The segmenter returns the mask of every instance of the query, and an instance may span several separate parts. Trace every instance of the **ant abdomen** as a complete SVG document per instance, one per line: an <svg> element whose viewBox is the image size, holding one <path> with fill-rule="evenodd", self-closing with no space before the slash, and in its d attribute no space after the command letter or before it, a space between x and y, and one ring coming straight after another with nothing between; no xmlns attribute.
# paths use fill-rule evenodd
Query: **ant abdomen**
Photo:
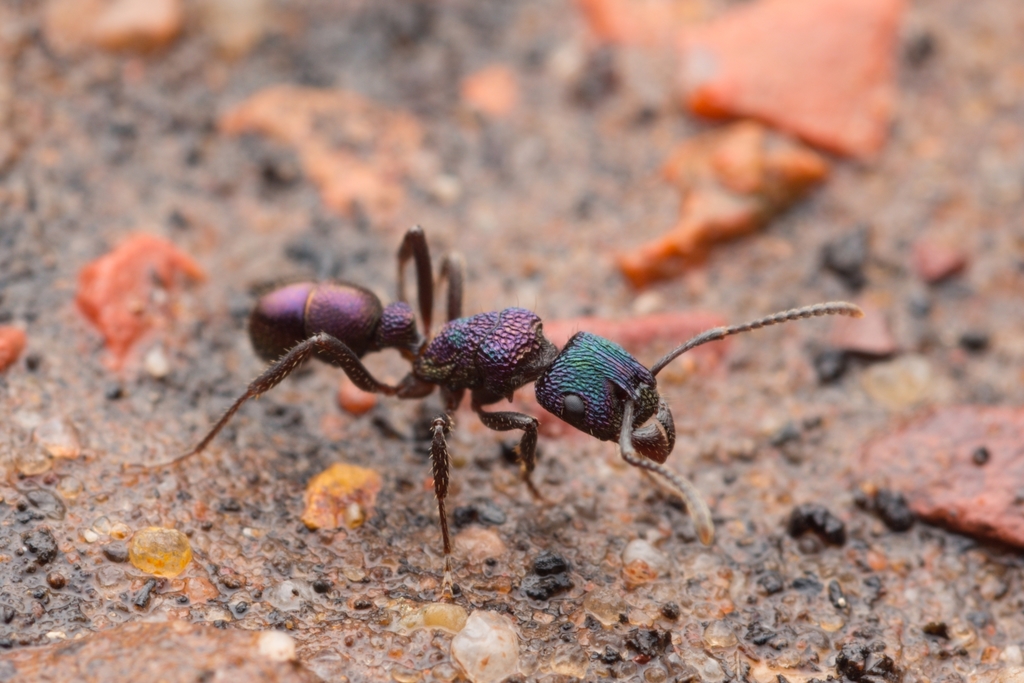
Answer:
<svg viewBox="0 0 1024 683"><path fill-rule="evenodd" d="M249 334L255 351L262 358L269 361L278 359L299 343L322 331L347 345L357 357L361 357L368 352L391 347L414 353L421 342L411 307L402 301L384 307L373 292L357 285L341 282L298 283L285 286L270 292L260 298L249 320Z"/></svg>

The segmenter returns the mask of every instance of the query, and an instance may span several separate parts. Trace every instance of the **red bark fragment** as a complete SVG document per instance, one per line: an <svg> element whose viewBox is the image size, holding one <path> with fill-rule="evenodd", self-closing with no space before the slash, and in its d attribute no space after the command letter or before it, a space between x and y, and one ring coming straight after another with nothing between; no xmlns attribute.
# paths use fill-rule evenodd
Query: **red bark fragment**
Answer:
<svg viewBox="0 0 1024 683"><path fill-rule="evenodd" d="M0 326L0 372L4 371L18 359L26 343L26 335L24 331L19 328L8 326Z"/></svg>
<svg viewBox="0 0 1024 683"><path fill-rule="evenodd" d="M1021 513L1020 495L1024 492L1024 408L1002 407L958 406L941 409L867 445L863 457L864 468L874 483L903 492L915 514L926 520L972 536L1001 542L1024 548L1024 517ZM988 454L984 465L977 464L974 453L984 447Z"/></svg>
<svg viewBox="0 0 1024 683"><path fill-rule="evenodd" d="M157 285L168 290L174 289L178 272L196 281L205 278L202 269L191 257L163 238L146 234L134 234L114 250L85 266L80 273L76 303L84 315L98 328L117 363L121 363L133 344L152 328L160 324L169 314L152 299Z"/></svg>

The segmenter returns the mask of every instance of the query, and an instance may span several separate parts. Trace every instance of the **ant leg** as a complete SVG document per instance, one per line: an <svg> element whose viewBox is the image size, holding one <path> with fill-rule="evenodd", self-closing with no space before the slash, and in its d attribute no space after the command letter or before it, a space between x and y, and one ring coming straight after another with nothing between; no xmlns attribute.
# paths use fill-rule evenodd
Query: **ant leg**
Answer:
<svg viewBox="0 0 1024 683"><path fill-rule="evenodd" d="M433 280L431 260L428 246L424 232L420 226L416 225L409 229L405 235L398 251L398 301L406 301L405 290L405 276L404 271L406 263L412 258L415 262L417 285L417 295L423 327L424 336L429 338L432 319L433 297Z"/></svg>
<svg viewBox="0 0 1024 683"><path fill-rule="evenodd" d="M690 481L670 470L661 464L637 455L632 442L632 427L634 412L634 402L626 399L622 421L622 430L619 442L621 456L629 464L660 476L669 487L683 500L692 519L699 538L704 545L711 545L714 535L714 525L709 508L701 495Z"/></svg>
<svg viewBox="0 0 1024 683"><path fill-rule="evenodd" d="M377 381L362 364L356 354L347 345L333 337L324 333L320 333L297 344L263 373L250 383L247 389L225 413L203 439L192 450L166 464L174 464L203 451L247 400L258 397L280 383L315 352L323 353L335 364L341 367L359 388L368 391L390 395L395 393L396 389Z"/></svg>
<svg viewBox="0 0 1024 683"><path fill-rule="evenodd" d="M713 328L695 336L668 353L654 364L650 369L651 374L655 376L673 360L687 351L706 343L720 340L728 336L786 322L826 315L843 315L858 318L863 317L864 313L857 305L845 302L826 302L780 312L739 325Z"/></svg>
<svg viewBox="0 0 1024 683"><path fill-rule="evenodd" d="M452 424L451 419L445 413L432 422L433 434L430 453L432 464L432 473L442 535L444 558L444 574L442 588L444 596L448 598L452 597L452 548L446 512L445 500L448 494L450 465L450 458L445 437L451 430Z"/></svg>
<svg viewBox="0 0 1024 683"><path fill-rule="evenodd" d="M490 429L497 431L507 431L517 429L523 430L523 435L516 449L523 481L536 499L544 499L532 480L532 475L536 462L536 448L538 437L538 420L534 417L513 411L491 412L485 412L476 399L471 406L483 424Z"/></svg>
<svg viewBox="0 0 1024 683"><path fill-rule="evenodd" d="M461 254L453 253L444 256L438 282L447 280L447 318L448 322L462 317L463 287L465 264Z"/></svg>

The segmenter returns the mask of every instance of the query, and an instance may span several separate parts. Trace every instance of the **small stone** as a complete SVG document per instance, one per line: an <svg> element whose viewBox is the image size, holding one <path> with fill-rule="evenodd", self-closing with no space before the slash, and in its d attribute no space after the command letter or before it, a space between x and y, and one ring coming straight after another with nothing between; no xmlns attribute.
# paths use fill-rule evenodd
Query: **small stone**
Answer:
<svg viewBox="0 0 1024 683"><path fill-rule="evenodd" d="M515 72L506 65L496 64L484 68L471 74L463 79L460 86L460 94L463 104L471 109L495 118L505 117L515 109L519 99L519 84Z"/></svg>
<svg viewBox="0 0 1024 683"><path fill-rule="evenodd" d="M56 540L51 531L47 528L43 527L33 531L27 532L22 535L22 542L30 553L36 556L36 562L40 565L45 565L56 559L58 552L58 548Z"/></svg>
<svg viewBox="0 0 1024 683"><path fill-rule="evenodd" d="M57 489L61 496L67 499L75 499L80 495L83 489L83 485L80 480L72 476L65 476L58 482Z"/></svg>
<svg viewBox="0 0 1024 683"><path fill-rule="evenodd" d="M922 631L927 635L947 640L950 638L949 628L947 622L936 622L932 621L927 623L922 627Z"/></svg>
<svg viewBox="0 0 1024 683"><path fill-rule="evenodd" d="M598 588L585 595L583 602L583 606L586 611L604 626L611 626L620 622L620 615L628 613L629 607L621 595L613 589L607 588Z"/></svg>
<svg viewBox="0 0 1024 683"><path fill-rule="evenodd" d="M830 601L836 609L846 609L849 605L840 585L837 580L831 580L828 585L828 595Z"/></svg>
<svg viewBox="0 0 1024 683"><path fill-rule="evenodd" d="M330 580L323 578L317 578L312 584L313 591L319 594L325 594L329 592L333 584Z"/></svg>
<svg viewBox="0 0 1024 683"><path fill-rule="evenodd" d="M298 580L285 580L273 586L264 592L264 599L276 609L285 612L295 611L301 608L305 602L309 601L311 597L308 584Z"/></svg>
<svg viewBox="0 0 1024 683"><path fill-rule="evenodd" d="M402 617L400 621L400 627L404 630L409 631L421 628L440 629L450 633L457 634L465 627L467 619L467 613L464 607L450 603L429 603Z"/></svg>
<svg viewBox="0 0 1024 683"><path fill-rule="evenodd" d="M26 493L26 497L31 505L42 513L46 518L58 521L64 519L66 512L66 506L57 495L45 489L34 489Z"/></svg>
<svg viewBox="0 0 1024 683"><path fill-rule="evenodd" d="M63 418L53 418L41 424L34 430L33 437L35 442L53 457L73 459L78 457L81 451L77 430L69 421Z"/></svg>
<svg viewBox="0 0 1024 683"><path fill-rule="evenodd" d="M192 605L200 605L205 604L220 597L220 592L212 582L205 577L198 576L186 579L184 583L184 595Z"/></svg>
<svg viewBox="0 0 1024 683"><path fill-rule="evenodd" d="M296 642L292 637L285 633L278 631L265 631L260 634L257 644L259 654L273 662L287 662L296 661Z"/></svg>
<svg viewBox="0 0 1024 683"><path fill-rule="evenodd" d="M53 464L51 456L42 450L34 445L29 445L21 448L16 451L14 458L14 466L20 474L27 476L32 476L42 474L50 470Z"/></svg>
<svg viewBox="0 0 1024 683"><path fill-rule="evenodd" d="M769 570L760 575L757 580L757 583L766 595L773 595L780 592L785 589L785 584L781 575L777 571Z"/></svg>
<svg viewBox="0 0 1024 683"><path fill-rule="evenodd" d="M112 562L119 563L123 563L129 559L128 547L123 543L116 541L103 546L102 551L105 557Z"/></svg>
<svg viewBox="0 0 1024 683"><path fill-rule="evenodd" d="M959 340L960 347L967 351L974 353L979 353L984 351L989 347L990 341L990 337L988 333L980 330L970 330L962 334Z"/></svg>
<svg viewBox="0 0 1024 683"><path fill-rule="evenodd" d="M721 648L732 647L738 643L738 639L732 629L724 620L711 621L704 630L703 641L706 647L711 648Z"/></svg>
<svg viewBox="0 0 1024 683"><path fill-rule="evenodd" d="M519 647L518 636L512 622L508 617L489 611L475 610L466 621L465 627L453 638L451 646L452 657L462 668L472 683L498 683L515 673L518 668L519 657L518 653Z"/></svg>
<svg viewBox="0 0 1024 683"><path fill-rule="evenodd" d="M272 25L273 17L267 0L209 0L203 4L203 25L216 44L221 54L231 59L240 58L250 51L267 32Z"/></svg>
<svg viewBox="0 0 1024 683"><path fill-rule="evenodd" d="M667 557L660 551L644 539L635 539L627 544L622 555L624 577L628 586L637 586L654 580L660 575L664 575L668 570L670 565Z"/></svg>
<svg viewBox="0 0 1024 683"><path fill-rule="evenodd" d="M500 537L494 530L475 526L471 526L456 534L453 540L456 557L462 558L471 563L481 562L489 558L499 558L507 554L507 547Z"/></svg>
<svg viewBox="0 0 1024 683"><path fill-rule="evenodd" d="M158 344L150 348L143 358L143 366L147 373L155 379L163 379L171 372L171 368L169 360L162 346Z"/></svg>
<svg viewBox="0 0 1024 683"><path fill-rule="evenodd" d="M143 572L166 578L174 578L184 571L192 559L192 550L187 536L179 530L159 527L146 527L135 533L129 546L129 558L132 565Z"/></svg>
<svg viewBox="0 0 1024 683"><path fill-rule="evenodd" d="M19 328L10 326L0 326L0 372L2 372L15 363L25 347L27 339L25 332Z"/></svg>
<svg viewBox="0 0 1024 683"><path fill-rule="evenodd" d="M636 662L642 664L665 653L671 643L671 634L666 630L641 628L632 630L627 637L626 643L629 648L637 653Z"/></svg>
<svg viewBox="0 0 1024 683"><path fill-rule="evenodd" d="M109 527L108 535L112 538L118 540L123 540L129 537L132 532L130 527L126 524L122 522L116 522Z"/></svg>
<svg viewBox="0 0 1024 683"><path fill-rule="evenodd" d="M335 529L344 527L355 528L361 525L371 512L382 485L381 476L374 470L345 463L336 463L311 479L306 490L304 511L301 519L309 529Z"/></svg>
<svg viewBox="0 0 1024 683"><path fill-rule="evenodd" d="M63 574L56 572L51 572L47 574L47 582L50 587L54 589L61 589L65 587L67 583L67 579Z"/></svg>
<svg viewBox="0 0 1024 683"><path fill-rule="evenodd" d="M345 375L340 382L337 397L338 403L341 409L349 414L357 416L365 414L374 408L377 402L377 395L363 390L358 387Z"/></svg>
<svg viewBox="0 0 1024 683"><path fill-rule="evenodd" d="M822 252L822 260L824 267L835 273L851 291L858 291L863 288L866 283L864 268L867 262L869 254L869 231L867 227L859 227L824 245Z"/></svg>
<svg viewBox="0 0 1024 683"><path fill-rule="evenodd" d="M680 606L674 602L669 602L662 606L660 612L663 617L671 621L677 621L681 615Z"/></svg>
<svg viewBox="0 0 1024 683"><path fill-rule="evenodd" d="M539 576L547 576L564 573L569 571L569 562L559 555L546 551L536 558L533 569L534 573Z"/></svg>
<svg viewBox="0 0 1024 683"><path fill-rule="evenodd" d="M914 355L906 355L891 361L876 364L866 369L861 378L862 387L871 398L891 410L901 410L921 404L932 398L934 386L932 367L928 360L922 356Z"/></svg>
<svg viewBox="0 0 1024 683"><path fill-rule="evenodd" d="M967 264L967 255L959 249L932 241L928 239L921 239L914 244L912 254L912 265L915 272L922 281L928 284L936 284L963 271Z"/></svg>
<svg viewBox="0 0 1024 683"><path fill-rule="evenodd" d="M869 304L862 304L863 318L838 317L833 324L829 340L831 347L844 351L876 357L885 357L897 352L899 347L891 332L884 315L878 308Z"/></svg>
<svg viewBox="0 0 1024 683"><path fill-rule="evenodd" d="M585 679L590 663L588 655L579 645L562 643L556 645L550 661L551 671L556 674L569 677L575 680Z"/></svg>
<svg viewBox="0 0 1024 683"><path fill-rule="evenodd" d="M845 524L822 505L811 503L807 503L795 507L791 514L788 526L788 532L792 537L797 538L807 531L813 531L830 544L840 546L844 544L846 539Z"/></svg>
<svg viewBox="0 0 1024 683"><path fill-rule="evenodd" d="M828 384L836 381L844 375L848 367L848 356L846 352L838 349L826 349L815 355L813 363L818 379L821 384Z"/></svg>
<svg viewBox="0 0 1024 683"><path fill-rule="evenodd" d="M973 450L971 456L974 463L979 466L982 466L988 463L991 456L989 450L984 446L980 446Z"/></svg>

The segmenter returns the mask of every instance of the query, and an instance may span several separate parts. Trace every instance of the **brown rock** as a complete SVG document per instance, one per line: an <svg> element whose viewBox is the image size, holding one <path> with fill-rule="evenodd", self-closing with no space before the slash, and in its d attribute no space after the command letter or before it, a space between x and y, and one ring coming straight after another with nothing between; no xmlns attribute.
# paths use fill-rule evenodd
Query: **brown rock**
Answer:
<svg viewBox="0 0 1024 683"><path fill-rule="evenodd" d="M376 471L344 463L336 463L310 480L305 496L306 506L301 519L310 529L320 529L355 528L362 524L371 511L382 485L381 477Z"/></svg>
<svg viewBox="0 0 1024 683"><path fill-rule="evenodd" d="M128 50L143 52L158 50L170 44L181 31L184 21L184 14L181 0L113 0L96 19L92 26L92 42L102 48L113 51Z"/></svg>
<svg viewBox="0 0 1024 683"><path fill-rule="evenodd" d="M969 535L1010 544L1024 548L1024 517L1021 512L1022 483L1024 479L1024 408L967 406L958 406L941 409L867 445L863 457L864 470L877 485L901 491L916 514L926 520ZM984 447L987 458L978 457L977 452Z"/></svg>
<svg viewBox="0 0 1024 683"><path fill-rule="evenodd" d="M5 370L17 361L25 346L27 340L25 332L19 328L10 326L0 326L0 372Z"/></svg>
<svg viewBox="0 0 1024 683"><path fill-rule="evenodd" d="M184 23L182 0L52 0L47 4L44 14L44 34L48 44L59 53L69 54L91 46L114 51L126 50L144 52L166 48L180 33Z"/></svg>
<svg viewBox="0 0 1024 683"><path fill-rule="evenodd" d="M929 284L934 284L963 271L967 264L967 254L953 247L937 243L927 239L923 239L916 242L913 247L912 258L912 265L917 276L923 281Z"/></svg>
<svg viewBox="0 0 1024 683"><path fill-rule="evenodd" d="M863 318L851 318L843 317L835 319L829 339L830 345L837 349L870 356L881 357L892 355L899 350L899 346L892 333L882 311L876 307L869 304L862 304Z"/></svg>
<svg viewBox="0 0 1024 683"><path fill-rule="evenodd" d="M84 315L99 329L115 359L115 364L120 364L133 344L152 328L162 325L171 316L168 307L155 303L153 295L156 282L168 290L173 289L179 272L192 279L202 279L204 274L199 264L164 238L146 234L134 234L114 250L84 267L80 273L76 303Z"/></svg>
<svg viewBox="0 0 1024 683"><path fill-rule="evenodd" d="M356 201L372 214L389 216L405 198L402 183L412 156L420 149L423 135L419 122L409 114L389 110L352 92L287 85L278 85L262 90L223 115L219 126L226 134L262 133L294 147L298 152L305 174L319 187L323 201L328 207L349 215Z"/></svg>
<svg viewBox="0 0 1024 683"><path fill-rule="evenodd" d="M822 147L841 154L863 157L875 154L884 143L894 100L895 46L904 3L900 0L764 0L737 6L714 22L683 32L685 103L696 113L712 117L735 116L756 118Z"/></svg>
<svg viewBox="0 0 1024 683"><path fill-rule="evenodd" d="M515 72L505 65L491 65L468 76L461 83L460 90L462 102L472 109L493 117L503 117L511 113L516 107L519 97L519 84Z"/></svg>
<svg viewBox="0 0 1024 683"><path fill-rule="evenodd" d="M634 287L642 287L654 281L671 277L703 259L713 244L754 232L824 179L829 171L828 163L819 154L792 140L770 131L760 124L747 121L722 128L685 141L673 152L663 169L665 178L679 187L683 195L680 220L675 228L657 239L619 256L617 260L620 269Z"/></svg>
<svg viewBox="0 0 1024 683"><path fill-rule="evenodd" d="M83 639L5 653L6 671L14 670L10 680L34 681L40 683L61 683L67 681L82 683L136 683L142 681L160 681L164 683L192 683L199 680L242 681L257 683L311 683L321 680L298 663L281 661L261 647L261 631L225 630L178 621L162 623L128 623L87 636Z"/></svg>
<svg viewBox="0 0 1024 683"><path fill-rule="evenodd" d="M507 547L500 537L494 530L476 526L470 526L455 535L453 541L456 556L469 562L474 563L481 562L489 558L501 557L507 553Z"/></svg>

